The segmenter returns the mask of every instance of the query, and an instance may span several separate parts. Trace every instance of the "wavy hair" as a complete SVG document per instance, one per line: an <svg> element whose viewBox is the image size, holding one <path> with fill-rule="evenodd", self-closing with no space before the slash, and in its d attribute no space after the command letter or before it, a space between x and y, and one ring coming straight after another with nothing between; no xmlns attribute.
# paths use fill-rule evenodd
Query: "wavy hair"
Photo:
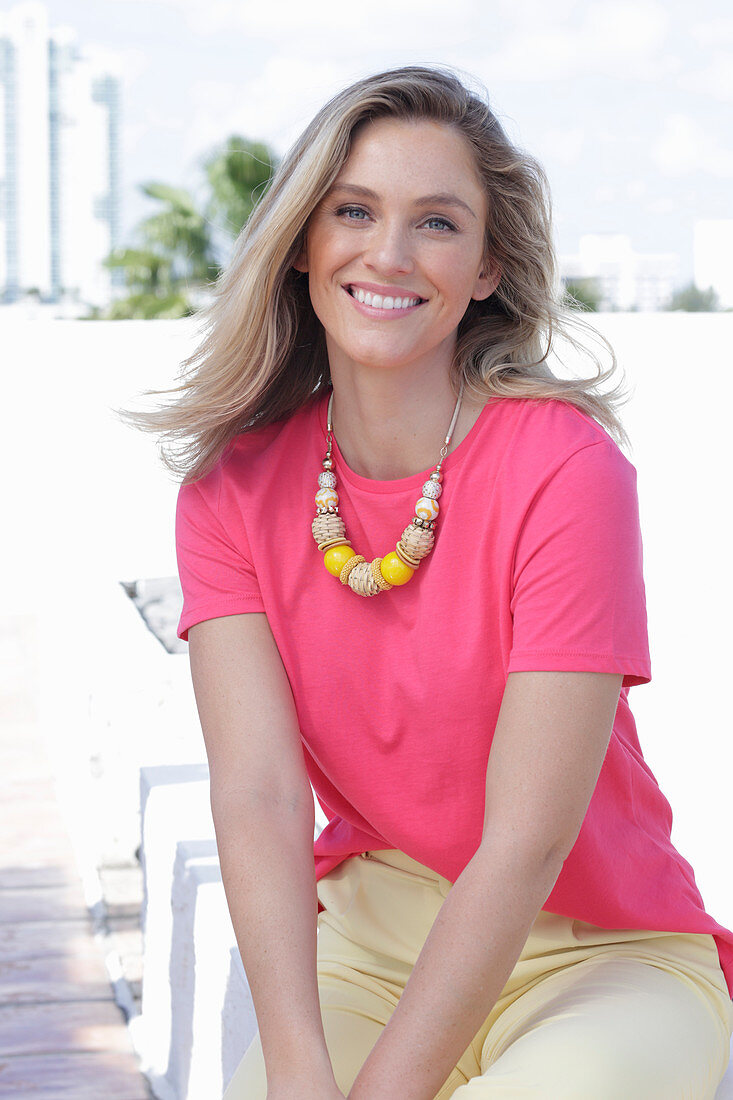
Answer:
<svg viewBox="0 0 733 1100"><path fill-rule="evenodd" d="M121 411L122 418L140 428L158 433L163 462L186 482L199 479L214 465L234 436L288 417L331 384L324 332L310 302L307 277L292 267L304 244L309 218L331 187L348 156L356 128L366 121L382 118L435 121L457 128L470 144L488 199L485 254L500 266L501 278L493 294L484 301L471 301L459 325L451 381L456 394L463 376L467 393L483 402L492 396L563 400L591 415L622 443L628 440L614 409L623 398L620 382L610 390L605 385L617 368L614 352L606 340L566 306L557 276L547 178L538 162L511 142L483 96L471 91L451 70L411 65L361 79L335 96L321 109L285 157L236 242L232 259L214 287L212 304L204 314L203 339L195 352L180 365L179 384L170 389L145 391L148 395L177 395L176 400L146 412ZM596 370L592 378L558 378L547 364L560 336L588 358ZM605 370L591 343L601 344L611 361ZM582 341L572 331L585 333Z"/></svg>

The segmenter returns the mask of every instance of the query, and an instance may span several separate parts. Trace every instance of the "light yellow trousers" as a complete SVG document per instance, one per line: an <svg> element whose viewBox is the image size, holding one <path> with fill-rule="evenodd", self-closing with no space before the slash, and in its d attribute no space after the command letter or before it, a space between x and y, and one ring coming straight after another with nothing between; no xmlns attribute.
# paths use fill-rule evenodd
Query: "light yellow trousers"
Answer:
<svg viewBox="0 0 733 1100"><path fill-rule="evenodd" d="M712 935L605 929L541 910L500 998L434 1100L681 1100L712 1100L728 1063L733 1010ZM318 897L326 909L318 917L318 983L326 1041L338 1086L345 1096L395 1008L451 883L398 850L373 851L349 858L318 882ZM267 1086L261 1046L256 1035L225 1092L225 1100L266 1100ZM410 1100L409 1080L404 1082L403 1095Z"/></svg>

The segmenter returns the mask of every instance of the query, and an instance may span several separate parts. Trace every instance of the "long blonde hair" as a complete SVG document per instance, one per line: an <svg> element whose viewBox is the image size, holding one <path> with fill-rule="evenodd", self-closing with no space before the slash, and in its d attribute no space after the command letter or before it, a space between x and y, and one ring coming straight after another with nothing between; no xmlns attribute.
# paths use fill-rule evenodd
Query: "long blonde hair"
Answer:
<svg viewBox="0 0 733 1100"><path fill-rule="evenodd" d="M495 291L485 302L472 300L459 326L451 381L457 394L461 375L468 393L482 402L493 396L564 399L592 416L622 443L627 438L614 410L622 398L620 383L610 390L604 387L617 365L610 345L563 304L557 277L547 180L539 162L512 144L486 102L447 69L409 66L364 78L333 97L318 113L278 167L270 187L238 237L231 261L215 286L213 302L204 317L204 337L194 354L182 363L179 386L146 395L179 395L175 401L146 412L123 411L120 416L137 427L158 433L164 463L187 482L199 479L214 465L234 436L288 417L331 383L324 333L310 303L307 277L292 266L302 249L310 215L329 190L347 158L356 127L367 120L388 117L407 120L428 119L456 127L470 143L489 199L485 249L503 273ZM546 362L558 335L585 353L596 369L593 378L559 379ZM572 335L571 328L584 329L606 348L611 364L605 371L595 352Z"/></svg>

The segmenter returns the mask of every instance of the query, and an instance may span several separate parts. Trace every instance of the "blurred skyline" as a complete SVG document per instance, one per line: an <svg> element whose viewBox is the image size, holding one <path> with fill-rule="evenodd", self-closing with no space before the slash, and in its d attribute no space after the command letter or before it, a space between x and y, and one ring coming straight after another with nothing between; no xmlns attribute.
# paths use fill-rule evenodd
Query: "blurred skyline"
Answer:
<svg viewBox="0 0 733 1100"><path fill-rule="evenodd" d="M404 0L398 5L364 11L332 0L318 0L308 5L291 0L264 5L245 0L108 0L101 6L88 0L45 0L52 26L72 26L82 49L94 49L122 79L122 237L126 242L150 205L137 189L140 183L158 179L197 190L202 186L201 159L234 131L267 142L282 154L324 101L346 84L368 73L408 63L448 64L485 84L493 106L511 137L541 160L551 180L559 252L573 253L583 233L625 233L639 252L678 252L681 282L692 278L693 221L733 217L733 129L729 123L733 92L733 16L722 0L702 0L692 8L679 2L559 0L550 7L536 0L456 0L449 6L434 0Z"/></svg>

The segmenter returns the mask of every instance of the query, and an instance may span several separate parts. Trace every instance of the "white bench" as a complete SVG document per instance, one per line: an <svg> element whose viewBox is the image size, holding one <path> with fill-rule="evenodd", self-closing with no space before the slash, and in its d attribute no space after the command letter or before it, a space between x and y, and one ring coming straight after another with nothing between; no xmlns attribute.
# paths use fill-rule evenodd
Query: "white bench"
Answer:
<svg viewBox="0 0 733 1100"><path fill-rule="evenodd" d="M158 1100L212 1100L220 1094L256 1031L256 1019L246 979L237 950L220 875L209 803L208 768L202 764L141 768L142 862L145 886L142 924L144 932L142 1014L133 1024L133 1038L145 1073Z"/></svg>
<svg viewBox="0 0 733 1100"><path fill-rule="evenodd" d="M154 1092L160 1100L213 1100L220 1095L257 1030L253 1004L231 925L222 884L209 805L208 768L203 764L143 768L141 772L142 858L145 881L142 1015L135 1023L135 1043ZM716 1094L716 1100L733 1100L733 1044L731 1065Z"/></svg>

